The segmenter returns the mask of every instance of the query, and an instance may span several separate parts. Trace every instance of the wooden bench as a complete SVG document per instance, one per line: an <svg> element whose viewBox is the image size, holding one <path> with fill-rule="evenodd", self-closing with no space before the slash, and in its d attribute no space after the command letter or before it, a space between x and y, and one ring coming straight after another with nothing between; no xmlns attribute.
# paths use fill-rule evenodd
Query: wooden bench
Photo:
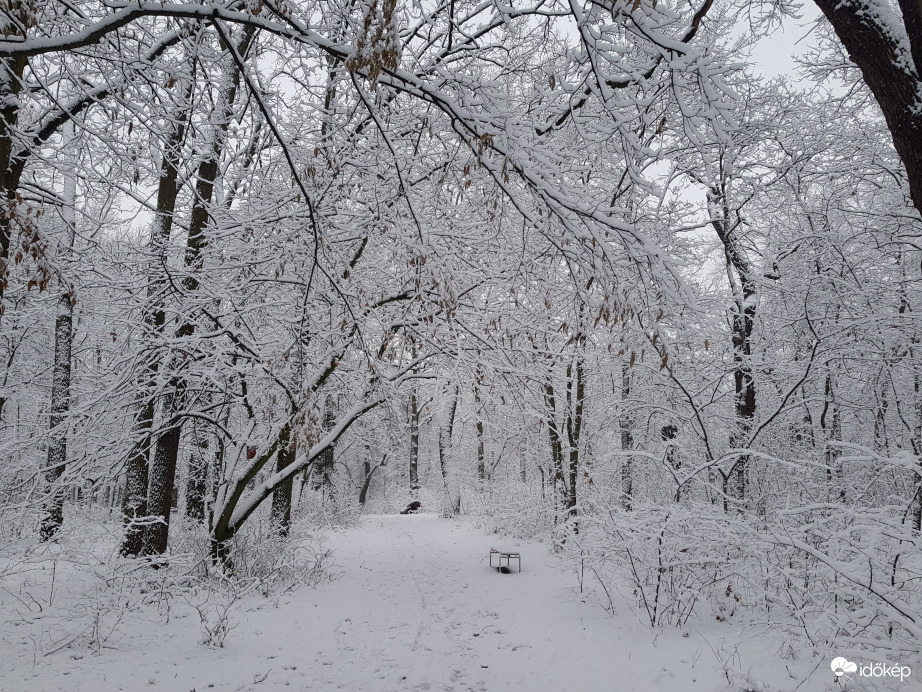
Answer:
<svg viewBox="0 0 922 692"><path fill-rule="evenodd" d="M506 566L507 570L510 566L512 558L517 561L518 572L521 573L521 561L520 554L517 549L503 549L491 548L489 557L490 561L490 566L498 569L503 567L503 560L506 559ZM498 564L494 566L492 562L494 554L497 556Z"/></svg>

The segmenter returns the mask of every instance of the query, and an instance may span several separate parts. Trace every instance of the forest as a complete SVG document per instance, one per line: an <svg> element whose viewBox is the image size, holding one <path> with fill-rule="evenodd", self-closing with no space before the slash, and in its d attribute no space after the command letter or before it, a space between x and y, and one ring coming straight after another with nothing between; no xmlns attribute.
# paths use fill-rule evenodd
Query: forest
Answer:
<svg viewBox="0 0 922 692"><path fill-rule="evenodd" d="M99 616L119 608L116 624L181 592L279 591L322 580L330 556L315 535L420 501L424 510L515 540L544 542L575 588L612 617L630 615L653 631L754 621L794 651L828 671L832 655L922 664L922 4L902 0L541 0L0 0L0 591L18 621L38 622L41 656L105 645ZM33 594L55 586L56 569L93 588L99 605L94 627ZM766 78L753 67L751 52L793 26L807 46L790 74ZM222 643L227 619L209 620L200 608L206 644Z"/></svg>

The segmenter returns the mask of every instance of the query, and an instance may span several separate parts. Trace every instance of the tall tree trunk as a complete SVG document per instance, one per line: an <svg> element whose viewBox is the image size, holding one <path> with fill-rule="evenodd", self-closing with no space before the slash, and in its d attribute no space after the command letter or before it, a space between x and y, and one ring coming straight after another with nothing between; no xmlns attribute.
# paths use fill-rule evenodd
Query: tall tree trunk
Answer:
<svg viewBox="0 0 922 692"><path fill-rule="evenodd" d="M70 286L64 284L58 300L55 323L55 340L50 409L49 433L45 477L47 487L41 522L40 536L43 541L51 540L59 531L63 523L64 489L57 485L66 468L67 448L67 437L66 424L70 407L70 400L73 330L73 299ZM65 225L65 241L62 245L62 260L67 261L74 245L76 224L76 166L75 137L73 124L68 122L65 133L65 155L68 169L64 176L62 218Z"/></svg>
<svg viewBox="0 0 922 692"><path fill-rule="evenodd" d="M178 177L182 146L192 111L191 100L194 83L193 74L186 89L185 96L177 111L173 128L165 144L158 185L156 214L152 227L150 246L152 258L148 271L147 302L143 319L150 341L155 342L161 339L166 323L165 299L166 275L166 258L179 190ZM148 490L150 455L152 444L151 432L155 415L155 395L159 365L158 356L151 356L139 377L137 401L138 411L134 431L136 442L126 462L126 484L122 510L125 524L121 553L126 556L136 556L144 553L145 523L148 512Z"/></svg>
<svg viewBox="0 0 922 692"><path fill-rule="evenodd" d="M335 457L335 444L331 444L321 453L314 466L312 478L312 489L322 491L325 499L333 499L335 490L333 480ZM332 429L336 421L337 407L333 396L327 395L325 402L322 430L324 435Z"/></svg>
<svg viewBox="0 0 922 692"><path fill-rule="evenodd" d="M55 328L55 351L52 378L50 429L50 438L48 444L45 480L48 486L44 503L40 534L43 541L51 540L58 532L63 522L64 488L57 485L66 468L67 446L67 436L66 425L69 411L70 395L72 343L73 342L72 319L73 304L70 292L66 291L59 297Z"/></svg>
<svg viewBox="0 0 922 692"><path fill-rule="evenodd" d="M418 467L419 455L419 413L416 389L413 389L410 394L409 411L410 442L409 457L409 481L411 496L416 500L420 487Z"/></svg>
<svg viewBox="0 0 922 692"><path fill-rule="evenodd" d="M914 528L917 533L922 532L922 372L920 372L919 360L915 360L914 391L916 406L916 427L911 444L914 452L918 459L915 476L916 490L912 515ZM912 355L915 349L911 349L910 354Z"/></svg>
<svg viewBox="0 0 922 692"><path fill-rule="evenodd" d="M181 435L181 421L175 414L169 417L166 424L158 436L150 471L148 497L148 507L154 521L147 525L144 548L147 554L162 554L167 550L169 529L175 482L175 474ZM174 377L164 401L163 408L165 415L180 409L179 402L186 398L182 380Z"/></svg>
<svg viewBox="0 0 922 692"><path fill-rule="evenodd" d="M916 0L899 0L902 18L888 5L872 12L867 3L859 0L815 0L816 4L829 21L852 61L861 69L863 78L882 110L896 150L906 169L911 196L916 209L922 214L922 95L922 5ZM902 43L901 28L905 28L911 54L906 56Z"/></svg>
<svg viewBox="0 0 922 692"><path fill-rule="evenodd" d="M555 510L561 504L561 500L566 501L567 494L561 434L558 427L556 413L556 399L553 384L549 378L544 385L545 390L546 424L547 422L554 482L555 498Z"/></svg>
<svg viewBox="0 0 922 692"><path fill-rule="evenodd" d="M195 425L193 433L194 445L188 464L188 473L185 497L185 513L188 518L200 522L204 522L206 515L206 505L208 468L213 458L210 435L201 429L199 425Z"/></svg>
<svg viewBox="0 0 922 692"><path fill-rule="evenodd" d="M567 365L567 387L566 391L567 405L567 432L569 451L568 467L567 508L568 519L576 519L578 500L577 493L577 484L579 471L581 435L584 416L585 387L584 368L582 357L575 354L572 362ZM577 348L581 344L582 338L576 338ZM573 530L577 530L576 524Z"/></svg>
<svg viewBox="0 0 922 692"><path fill-rule="evenodd" d="M889 399L887 391L887 383L882 370L880 371L876 379L874 388L876 401L874 420L874 447L876 451L889 455L889 444L887 424L887 415L889 407Z"/></svg>
<svg viewBox="0 0 922 692"><path fill-rule="evenodd" d="M633 456L628 453L633 450L633 431L634 423L632 409L629 403L631 395L631 376L630 367L622 360L621 367L621 417L620 421L622 461L621 472L621 505L623 510L630 512L633 508Z"/></svg>
<svg viewBox="0 0 922 692"><path fill-rule="evenodd" d="M453 493L451 486L448 464L451 455L453 430L459 396L459 387L456 386L453 390L447 412L447 419L444 426L439 426L438 439L438 446L439 460L444 489L448 504L448 509L452 516L460 513L460 488L458 493Z"/></svg>
<svg viewBox="0 0 922 692"><path fill-rule="evenodd" d="M22 79L27 65L27 57L13 57L0 60L0 202L4 206L0 211L0 317L2 317L2 306L9 268L9 253L17 203L17 194L22 168L14 155L15 137L18 127L21 103L19 98L23 85ZM0 20L3 36L25 38L23 28L33 25L31 3L20 0L8 0L5 17Z"/></svg>
<svg viewBox="0 0 922 692"><path fill-rule="evenodd" d="M240 79L239 68L234 61L226 89L221 95L215 121L210 150L199 164L184 260L187 274L183 280L183 287L187 297L194 296L199 290L199 277L204 261L204 251L207 245L206 229L210 218L210 209ZM171 378L170 391L164 398L162 418L166 423L164 432L158 437L150 470L149 510L160 519L149 524L147 544L153 553L164 553L168 540L169 516L174 487L183 419L181 414L185 404L187 384L182 374ZM249 25L244 28L244 35L236 49L239 55L246 56L255 33L254 27ZM186 341L194 334L196 327L193 319L187 319L176 331L177 340ZM176 374L186 359L172 358L171 374Z"/></svg>
<svg viewBox="0 0 922 692"><path fill-rule="evenodd" d="M275 488L273 492L270 517L280 536L286 537L290 530L292 510L293 475ZM282 471L294 462L296 457L296 445L290 441L290 433L280 439L277 455L276 471Z"/></svg>
<svg viewBox="0 0 922 692"><path fill-rule="evenodd" d="M377 469L386 465L388 455L385 453L380 462L374 466L366 459L364 466L364 478L362 486L360 490L359 499L359 505L365 505L367 498L367 494L369 490L374 474Z"/></svg>
<svg viewBox="0 0 922 692"><path fill-rule="evenodd" d="M756 410L756 391L751 365L752 339L758 302L758 285L756 276L736 231L740 223L732 224L728 196L728 179L709 189L707 195L711 223L724 247L727 274L734 300L732 312L732 328L735 425L729 440L730 448L743 448L747 445L753 426ZM733 495L738 502L739 509L743 509L747 494L749 454L742 453L728 473L724 475L724 505L726 509L728 495Z"/></svg>
<svg viewBox="0 0 922 692"><path fill-rule="evenodd" d="M475 383L474 388L474 398L476 413L476 422L475 427L477 442L477 467L478 479L481 485L486 481L485 452L484 433L483 417L484 413L480 398L479 386Z"/></svg>
<svg viewBox="0 0 922 692"><path fill-rule="evenodd" d="M820 419L820 424L824 434L824 458L830 494L836 497L840 502L844 502L846 498L843 469L840 461L841 449L834 443L841 442L842 434L840 408L836 396L835 378L831 369L827 373L825 384L824 401L824 407Z"/></svg>

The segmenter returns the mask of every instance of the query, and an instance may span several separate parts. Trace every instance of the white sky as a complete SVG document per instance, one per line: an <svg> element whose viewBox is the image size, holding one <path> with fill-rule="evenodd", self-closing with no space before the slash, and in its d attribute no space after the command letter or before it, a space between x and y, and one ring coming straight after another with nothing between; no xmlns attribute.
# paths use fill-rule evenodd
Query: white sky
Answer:
<svg viewBox="0 0 922 692"><path fill-rule="evenodd" d="M755 45L751 59L754 71L767 78L788 74L794 80L797 65L795 59L804 55L808 48L815 45L815 40L811 34L817 18L822 14L813 2L805 0L798 19L786 18L780 27L769 36L762 39ZM748 27L740 29L748 32Z"/></svg>

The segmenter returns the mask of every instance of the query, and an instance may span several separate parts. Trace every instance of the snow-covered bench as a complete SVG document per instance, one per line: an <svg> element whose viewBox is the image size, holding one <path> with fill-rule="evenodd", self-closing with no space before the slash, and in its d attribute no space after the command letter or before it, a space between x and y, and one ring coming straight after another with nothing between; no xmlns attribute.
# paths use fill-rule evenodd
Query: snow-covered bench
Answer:
<svg viewBox="0 0 922 692"><path fill-rule="evenodd" d="M500 570L503 566L503 560L507 561L506 562L505 566L508 571L512 559L516 559L517 563L518 572L521 572L521 559L518 549L512 548L505 549L491 548L490 551L490 566L494 567L492 561L495 554L497 557L498 563L495 567Z"/></svg>

